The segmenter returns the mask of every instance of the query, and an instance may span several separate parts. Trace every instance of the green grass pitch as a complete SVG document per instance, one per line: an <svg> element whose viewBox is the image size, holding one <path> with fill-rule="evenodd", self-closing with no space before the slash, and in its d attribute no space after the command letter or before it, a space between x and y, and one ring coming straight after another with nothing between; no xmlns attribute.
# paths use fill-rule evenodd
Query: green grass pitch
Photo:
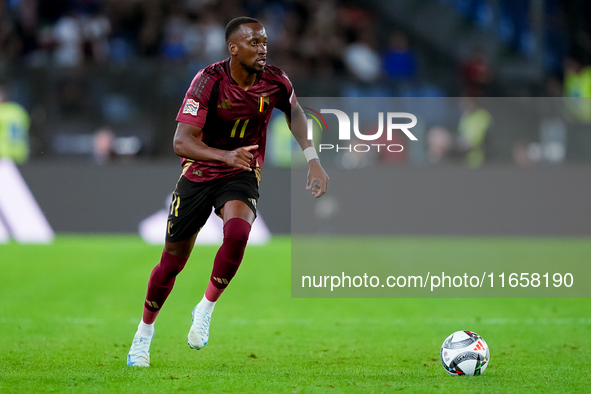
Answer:
<svg viewBox="0 0 591 394"><path fill-rule="evenodd" d="M150 368L127 368L126 355L140 318L148 276L162 249L146 245L136 236L88 236L60 235L52 246L0 245L0 393L172 393L176 392L231 393L383 393L396 392L527 393L587 393L591 384L591 303L589 299L291 299L290 294L290 238L278 237L264 247L249 246L238 274L215 308L208 347L198 352L189 348L186 341L192 307L202 298L217 247L197 247L156 323L156 336L152 344ZM482 377L451 377L446 374L439 361L439 347L448 334L463 329L479 332L489 344L492 361ZM566 240L559 244L564 253L591 253L590 240ZM431 238L412 238L430 258L439 258L438 251L430 248ZM445 245L461 244L463 238L448 238ZM527 239L523 243L541 243L544 239ZM490 239L502 249L505 241Z"/></svg>

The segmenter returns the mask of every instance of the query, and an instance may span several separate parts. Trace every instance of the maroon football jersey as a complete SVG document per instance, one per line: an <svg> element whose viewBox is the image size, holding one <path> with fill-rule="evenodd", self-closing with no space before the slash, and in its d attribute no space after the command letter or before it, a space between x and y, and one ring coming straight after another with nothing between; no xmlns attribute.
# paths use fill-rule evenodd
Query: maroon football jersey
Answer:
<svg viewBox="0 0 591 394"><path fill-rule="evenodd" d="M230 75L230 58L213 64L198 72L192 82L177 116L175 120L203 128L202 140L207 146L225 150L233 150L241 146L258 145L258 149L251 151L254 157L251 166L259 177L264 160L267 127L272 111L276 107L290 116L292 107L296 105L296 100L292 85L286 74L281 69L267 64L251 88L246 91L237 85ZM183 175L194 182L199 182L230 177L244 170L232 167L220 162L196 161L182 158Z"/></svg>

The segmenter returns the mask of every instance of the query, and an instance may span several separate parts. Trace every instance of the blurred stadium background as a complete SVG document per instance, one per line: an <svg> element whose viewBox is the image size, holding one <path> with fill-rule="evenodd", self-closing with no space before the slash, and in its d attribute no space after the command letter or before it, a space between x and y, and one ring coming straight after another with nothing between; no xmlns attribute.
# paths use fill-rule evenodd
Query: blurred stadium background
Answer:
<svg viewBox="0 0 591 394"><path fill-rule="evenodd" d="M262 21L269 34L269 62L287 71L299 97L544 97L551 104L564 97L591 97L591 2L580 0L365 0L274 0L170 0L4 0L0 2L0 83L8 100L21 104L29 115L28 155L13 152L14 159L56 232L136 232L139 221L162 208L180 170L171 146L176 114L190 80L200 68L227 57L223 35L226 22L237 15L251 15ZM410 189L423 179L414 175L426 169L446 168L436 176L453 180L464 176L467 167L476 167L485 185L492 170L498 183L520 168L528 167L536 185L544 184L549 170L556 179L573 179L561 188L565 195L578 192L585 199L590 187L579 180L587 176L591 149L591 101L582 99L553 119L542 126L539 113L518 127L506 127L497 116L477 118L476 149L485 152L481 159L469 160L469 148L462 150L461 110L449 111L442 123L426 129L418 145L397 156L376 156L365 162L330 153L323 162L335 173L374 165L405 173ZM260 212L273 233L289 233L290 153L294 144L285 139L285 126L280 113L271 125ZM551 185L534 189L523 200L545 198L552 207ZM456 195L466 196L459 184L443 201L457 201ZM589 234L589 227L579 225L575 234ZM512 178L518 186L524 179ZM571 212L580 208L578 199Z"/></svg>
<svg viewBox="0 0 591 394"><path fill-rule="evenodd" d="M0 299L0 392L237 392L385 392L407 388L412 392L588 392L589 376L580 367L590 363L590 305L587 298L459 299L295 299L288 283L294 276L294 249L330 261L326 251L346 243L359 270L408 268L416 274L424 261L444 270L492 270L499 263L517 271L550 266L558 272L589 267L591 224L591 1L581 0L0 0L0 95L10 101L0 104L0 156L11 156L58 237L52 245L21 245L11 240L0 246ZM386 155L322 152L322 160L332 180L327 196L315 201L304 188L305 167L279 112L271 125L258 211L275 237L264 247L249 246L243 267L218 307L210 348L196 358L184 341L190 311L207 280L216 247L202 246L182 274L158 323L161 330L153 350L153 368L141 372L123 365L140 314L147 276L161 250L138 239L139 222L163 209L181 171L172 147L176 115L190 81L200 68L226 57L223 33L226 22L241 14L261 19L269 33L269 63L283 68L291 78L298 96L312 107L323 98L359 97L364 131L374 131L377 96L429 120L413 130L420 138L413 145L402 137L403 153ZM441 369L438 350L445 336L462 328L477 331L489 342L493 361L482 380L451 380ZM15 212L1 197L14 196L0 179L0 241L7 212ZM574 297L587 293L589 274L577 276ZM318 234L343 234L332 239ZM16 126L6 129L7 118Z"/></svg>

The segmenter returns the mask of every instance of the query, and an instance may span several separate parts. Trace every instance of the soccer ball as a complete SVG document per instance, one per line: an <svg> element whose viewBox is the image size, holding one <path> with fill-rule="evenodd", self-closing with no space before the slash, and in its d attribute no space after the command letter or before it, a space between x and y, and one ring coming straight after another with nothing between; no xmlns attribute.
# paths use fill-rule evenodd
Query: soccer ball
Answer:
<svg viewBox="0 0 591 394"><path fill-rule="evenodd" d="M478 375L482 374L488 365L490 358L489 348L483 338L476 333L469 331L457 331L447 337L442 346L440 352L441 362L444 368L449 374L454 376L469 375Z"/></svg>

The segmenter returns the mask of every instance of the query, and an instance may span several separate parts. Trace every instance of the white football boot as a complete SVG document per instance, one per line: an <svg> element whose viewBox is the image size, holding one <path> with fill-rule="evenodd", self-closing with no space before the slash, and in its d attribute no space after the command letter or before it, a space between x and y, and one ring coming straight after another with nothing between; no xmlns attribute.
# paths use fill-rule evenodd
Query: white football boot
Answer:
<svg viewBox="0 0 591 394"><path fill-rule="evenodd" d="M141 336L140 334L136 332L127 358L127 365L135 367L150 367L150 350L151 342L153 338L155 333L150 337Z"/></svg>
<svg viewBox="0 0 591 394"><path fill-rule="evenodd" d="M188 342L189 346L193 349L199 350L203 348L208 343L209 335L209 331L211 319L211 313L197 308L197 306L193 309L192 316L192 325L188 335Z"/></svg>

